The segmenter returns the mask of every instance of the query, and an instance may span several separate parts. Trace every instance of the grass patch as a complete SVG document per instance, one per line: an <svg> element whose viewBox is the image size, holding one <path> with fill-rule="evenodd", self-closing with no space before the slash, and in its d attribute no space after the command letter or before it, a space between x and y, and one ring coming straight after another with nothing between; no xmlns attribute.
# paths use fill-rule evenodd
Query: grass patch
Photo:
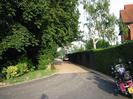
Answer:
<svg viewBox="0 0 133 99"><path fill-rule="evenodd" d="M29 81L35 79L41 78L45 76L47 76L52 74L57 70L52 70L46 69L48 70L39 70L27 73L23 75L12 79L4 80L3 83L11 84L15 84L16 83Z"/></svg>

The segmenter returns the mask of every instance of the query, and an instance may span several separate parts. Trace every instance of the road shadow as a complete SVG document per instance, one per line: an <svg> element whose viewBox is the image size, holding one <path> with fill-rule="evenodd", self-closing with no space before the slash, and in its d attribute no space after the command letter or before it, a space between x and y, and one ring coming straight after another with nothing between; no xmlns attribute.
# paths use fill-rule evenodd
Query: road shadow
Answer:
<svg viewBox="0 0 133 99"><path fill-rule="evenodd" d="M112 78L109 77L105 75L98 72L93 71L89 72L93 74L93 77L91 77L91 80L93 80L93 83L97 85L98 87L99 88L107 93L112 94L115 96L121 95L121 96L130 98L132 96L127 96L119 92L117 87L115 83ZM86 78L89 80L90 80L90 78Z"/></svg>
<svg viewBox="0 0 133 99"><path fill-rule="evenodd" d="M92 71L90 73L94 74L93 75L93 77L89 78L87 78L88 80L93 79L93 83L97 85L100 89L110 94L114 94L116 96L117 95L116 88L117 88L115 82L114 84L113 80L110 79L110 78L103 74Z"/></svg>
<svg viewBox="0 0 133 99"><path fill-rule="evenodd" d="M39 99L48 99L48 96L46 94L42 94L41 98Z"/></svg>
<svg viewBox="0 0 133 99"><path fill-rule="evenodd" d="M105 79L101 77L95 76L94 77L94 83L97 84L98 87L106 92L108 92L110 94L115 94L115 90L113 89L116 89L115 83L111 81Z"/></svg>

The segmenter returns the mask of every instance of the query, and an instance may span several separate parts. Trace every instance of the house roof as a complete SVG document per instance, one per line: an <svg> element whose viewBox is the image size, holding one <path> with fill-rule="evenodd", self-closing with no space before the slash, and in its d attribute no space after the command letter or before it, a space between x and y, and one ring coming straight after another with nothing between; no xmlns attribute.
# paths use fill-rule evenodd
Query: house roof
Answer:
<svg viewBox="0 0 133 99"><path fill-rule="evenodd" d="M126 10L130 9L129 10L133 8L133 4L126 4L128 5L124 5L124 9L128 9Z"/></svg>
<svg viewBox="0 0 133 99"><path fill-rule="evenodd" d="M133 23L133 4L128 4L130 5L125 5L124 8L124 10L121 10L120 13L120 18L121 18L123 22L128 24L129 23Z"/></svg>

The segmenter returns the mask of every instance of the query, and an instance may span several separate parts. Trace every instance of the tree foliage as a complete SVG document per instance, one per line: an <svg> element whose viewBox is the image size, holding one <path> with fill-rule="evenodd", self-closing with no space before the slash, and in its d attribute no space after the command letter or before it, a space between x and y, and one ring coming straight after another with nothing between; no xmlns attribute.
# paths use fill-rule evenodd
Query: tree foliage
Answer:
<svg viewBox="0 0 133 99"><path fill-rule="evenodd" d="M76 7L77 7L78 1L76 0L26 0L0 0L0 55L2 60L7 50L11 49L15 49L19 52L23 52L29 55L30 54L34 51L34 48L38 50L38 51L35 52L39 52L39 50L45 49L51 49L53 45L60 46L62 46L74 40L79 36L78 29L78 23L79 13ZM30 53L29 51L30 48Z"/></svg>
<svg viewBox="0 0 133 99"><path fill-rule="evenodd" d="M99 39L96 45L96 48L106 48L110 47L110 46L109 42L102 39ZM93 40L91 39L87 41L86 42L85 46L86 50L93 49L94 48L93 45Z"/></svg>
<svg viewBox="0 0 133 99"><path fill-rule="evenodd" d="M91 38L90 40L86 41L85 43L85 47L88 51L88 49L93 49L94 47L93 46L93 42Z"/></svg>
<svg viewBox="0 0 133 99"><path fill-rule="evenodd" d="M98 49L99 48L106 48L110 47L110 46L109 42L101 39L101 40L98 41L96 45Z"/></svg>
<svg viewBox="0 0 133 99"><path fill-rule="evenodd" d="M121 21L123 20L118 20L119 27L120 31L120 34L123 35L128 36L129 30L128 25L125 24Z"/></svg>
<svg viewBox="0 0 133 99"><path fill-rule="evenodd" d="M87 19L85 25L88 29L88 33L93 42L93 47L96 48L96 43L97 43L99 38L101 39L105 39L103 40L107 39L110 43L111 42L114 40L115 34L115 26L116 18L115 16L110 14L109 12L109 8L110 4L109 5L109 0L83 0L83 2L84 8L87 14Z"/></svg>

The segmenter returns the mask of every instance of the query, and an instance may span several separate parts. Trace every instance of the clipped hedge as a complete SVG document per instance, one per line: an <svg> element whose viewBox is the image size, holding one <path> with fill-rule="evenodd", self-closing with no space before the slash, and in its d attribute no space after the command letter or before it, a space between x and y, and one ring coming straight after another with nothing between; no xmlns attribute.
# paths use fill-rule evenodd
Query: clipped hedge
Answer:
<svg viewBox="0 0 133 99"><path fill-rule="evenodd" d="M122 62L127 62L129 60L133 60L133 41L128 43L127 43L117 46L105 49L95 50L93 50L81 52L70 54L68 54L68 58L69 58L71 62L85 66L99 71L107 74L110 74L110 66L118 63L118 59L120 58L124 61Z"/></svg>

